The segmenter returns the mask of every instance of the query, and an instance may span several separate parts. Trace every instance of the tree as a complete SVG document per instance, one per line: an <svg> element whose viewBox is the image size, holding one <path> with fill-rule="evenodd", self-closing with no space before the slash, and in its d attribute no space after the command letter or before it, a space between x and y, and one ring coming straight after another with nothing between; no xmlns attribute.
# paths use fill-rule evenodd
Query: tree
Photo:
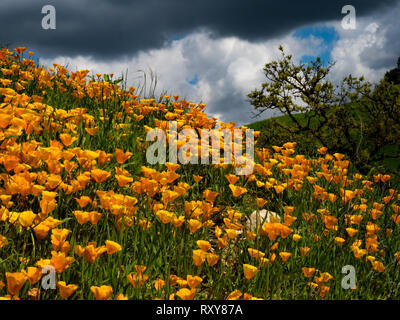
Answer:
<svg viewBox="0 0 400 320"><path fill-rule="evenodd" d="M281 52L281 59L266 64L263 70L268 81L262 84L261 89L255 89L248 96L257 116L268 110L278 110L289 118L289 123L275 120L269 122L269 131L264 130L261 142L265 144L275 143L281 138L281 143L287 142L289 138L297 142L301 150L311 152L320 146L325 146L332 152L337 152L345 154L357 164L368 169L368 165L383 156L379 153L386 144L400 142L400 124L398 120L400 96L396 86L385 80L381 81L380 85L375 88L362 77L356 78L350 75L346 77L336 86L328 79L328 74L334 64L330 63L324 68L319 57L307 64L303 63L294 64L291 55L286 55L282 47L278 47ZM389 121L394 127L387 127L385 121ZM393 130L388 134L389 128Z"/></svg>
<svg viewBox="0 0 400 320"><path fill-rule="evenodd" d="M392 82L395 84L400 84L400 56L397 61L397 68L392 69L386 72L385 76L385 80L389 81L387 82Z"/></svg>

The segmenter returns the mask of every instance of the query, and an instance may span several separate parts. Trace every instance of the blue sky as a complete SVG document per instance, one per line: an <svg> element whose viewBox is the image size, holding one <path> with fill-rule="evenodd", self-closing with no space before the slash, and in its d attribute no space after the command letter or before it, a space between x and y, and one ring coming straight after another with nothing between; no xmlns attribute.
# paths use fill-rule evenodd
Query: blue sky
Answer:
<svg viewBox="0 0 400 320"><path fill-rule="evenodd" d="M336 41L340 40L340 37L334 27L321 25L319 26L308 26L300 28L295 31L293 35L295 38L304 39L314 37L322 40L321 46L321 50L318 56L320 57L324 65L331 61L331 52L333 48ZM305 55L300 58L300 62L306 63L316 58L317 56Z"/></svg>

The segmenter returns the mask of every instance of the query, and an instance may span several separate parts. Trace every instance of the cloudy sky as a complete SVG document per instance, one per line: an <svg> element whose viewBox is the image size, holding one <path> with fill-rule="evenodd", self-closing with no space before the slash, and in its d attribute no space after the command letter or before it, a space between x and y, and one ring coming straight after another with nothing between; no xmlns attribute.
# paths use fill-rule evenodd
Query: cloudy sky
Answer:
<svg viewBox="0 0 400 320"><path fill-rule="evenodd" d="M282 44L287 53L291 53L296 61L306 62L319 55L325 62L336 61L330 78L335 82L350 74L357 76L363 75L372 82L378 81L388 69L393 69L400 54L400 1L390 0L317 1L271 0L226 1L218 0L63 0L0 0L0 44L12 46L23 45L35 52L40 64L49 67L55 62L65 65L72 71L79 69L88 69L95 73L112 73L119 75L127 73L129 85L139 86L143 81L143 70L149 75L151 69L157 76L157 93L178 94L189 101L207 103L207 114L225 122L233 121L240 125L256 121L250 117L252 108L246 95L265 80L262 69L265 64L279 57L278 46ZM42 7L46 5L53 5L56 10L56 30L42 29ZM353 5L356 11L356 29L350 30L342 28L342 8L346 5ZM264 113L263 118L273 115Z"/></svg>

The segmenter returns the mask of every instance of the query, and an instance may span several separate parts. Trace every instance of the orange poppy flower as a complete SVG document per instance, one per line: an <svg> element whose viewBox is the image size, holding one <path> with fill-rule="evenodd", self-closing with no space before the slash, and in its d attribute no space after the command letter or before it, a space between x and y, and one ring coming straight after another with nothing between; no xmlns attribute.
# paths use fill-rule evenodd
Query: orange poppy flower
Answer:
<svg viewBox="0 0 400 320"><path fill-rule="evenodd" d="M200 249L204 251L205 252L206 252L211 248L211 244L207 241L201 240L199 240L196 242Z"/></svg>
<svg viewBox="0 0 400 320"><path fill-rule="evenodd" d="M174 172L181 167L180 166L179 164L175 164L167 162L166 164L165 164L168 170Z"/></svg>
<svg viewBox="0 0 400 320"><path fill-rule="evenodd" d="M258 272L258 268L248 264L243 264L243 271L246 279L252 279L256 274Z"/></svg>
<svg viewBox="0 0 400 320"><path fill-rule="evenodd" d="M99 128L97 127L90 128L86 127L85 130L89 135L94 136L97 134Z"/></svg>
<svg viewBox="0 0 400 320"><path fill-rule="evenodd" d="M87 246L86 246L83 252L83 256L89 263L93 263L101 254L107 251L107 248L104 246L98 247L96 248L94 243Z"/></svg>
<svg viewBox="0 0 400 320"><path fill-rule="evenodd" d="M133 182L133 178L132 177L128 177L124 175L115 175L116 181L117 179L118 184L121 188L125 187L127 184Z"/></svg>
<svg viewBox="0 0 400 320"><path fill-rule="evenodd" d="M65 147L69 147L71 145L77 140L77 137L73 137L69 134L60 134L60 138Z"/></svg>
<svg viewBox="0 0 400 320"><path fill-rule="evenodd" d="M154 285L156 290L158 291L161 290L162 286L163 288L165 284L165 281L160 279L157 280L156 279Z"/></svg>
<svg viewBox="0 0 400 320"><path fill-rule="evenodd" d="M64 252L60 252L52 251L52 257L50 260L51 265L54 267L57 273L61 273L70 266L68 265L72 263L76 260L72 257L66 257L66 255Z"/></svg>
<svg viewBox="0 0 400 320"><path fill-rule="evenodd" d="M136 288L141 287L148 278L148 276L141 273L138 274L136 273L132 274L128 274L127 277L133 288Z"/></svg>
<svg viewBox="0 0 400 320"><path fill-rule="evenodd" d="M124 153L122 149L117 148L115 151L115 156L118 163L121 164L127 161L133 154L134 153L128 152Z"/></svg>
<svg viewBox="0 0 400 320"><path fill-rule="evenodd" d="M7 287L9 292L12 296L14 296L18 293L25 283L28 278L26 274L23 272L18 272L12 273L6 272Z"/></svg>
<svg viewBox="0 0 400 320"><path fill-rule="evenodd" d="M113 291L112 287L111 286L103 285L99 287L95 286L91 286L91 290L94 295L96 300L107 300L110 296Z"/></svg>
<svg viewBox="0 0 400 320"><path fill-rule="evenodd" d="M66 253L69 251L70 247L69 243L66 240L66 239L68 235L71 231L67 229L53 229L52 231L51 240L53 247L54 251L61 251Z"/></svg>
<svg viewBox="0 0 400 320"><path fill-rule="evenodd" d="M66 284L64 281L59 281L58 283L57 281L57 286L59 289L60 295L63 299L67 299L70 296L77 290L78 286L73 284L67 285Z"/></svg>
<svg viewBox="0 0 400 320"><path fill-rule="evenodd" d="M286 262L287 262L291 255L291 253L287 252L280 252L279 255L285 263Z"/></svg>
<svg viewBox="0 0 400 320"><path fill-rule="evenodd" d="M203 177L202 176L194 175L193 173L193 178L196 183L197 183L203 179Z"/></svg>
<svg viewBox="0 0 400 320"><path fill-rule="evenodd" d="M327 215L324 215L323 218L323 220L327 229L334 229L335 225L337 224L338 220L336 217Z"/></svg>
<svg viewBox="0 0 400 320"><path fill-rule="evenodd" d="M201 277L197 276L187 275L187 283L191 289L192 289L198 286L203 280Z"/></svg>
<svg viewBox="0 0 400 320"><path fill-rule="evenodd" d="M79 198L75 198L76 202L78 203L81 208L83 208L88 204L92 202L91 198L87 196L82 196Z"/></svg>
<svg viewBox="0 0 400 320"><path fill-rule="evenodd" d="M201 228L202 224L199 220L194 219L190 219L188 222L190 231L192 233L196 232L197 230Z"/></svg>
<svg viewBox="0 0 400 320"><path fill-rule="evenodd" d="M234 197L239 197L245 193L247 193L247 190L248 189L244 188L238 186L232 185L234 184L229 184L229 188L230 188L232 192Z"/></svg>
<svg viewBox="0 0 400 320"><path fill-rule="evenodd" d="M302 257L307 255L310 250L310 248L308 247L302 247L301 246L300 251Z"/></svg>
<svg viewBox="0 0 400 320"><path fill-rule="evenodd" d="M107 254L110 255L117 252L121 251L122 250L122 246L115 242L110 240L106 240L105 242L106 244Z"/></svg>
<svg viewBox="0 0 400 320"><path fill-rule="evenodd" d="M231 174L227 174L226 176L225 174L226 179L228 180L229 184L233 184L234 185L239 179L239 177L235 175Z"/></svg>
<svg viewBox="0 0 400 320"><path fill-rule="evenodd" d="M81 225L89 221L90 220L89 213L87 211L75 210L73 213L77 220L80 225L81 223Z"/></svg>
<svg viewBox="0 0 400 320"><path fill-rule="evenodd" d="M312 276L315 272L316 270L315 268L311 268L303 267L302 269L304 276L308 278Z"/></svg>
<svg viewBox="0 0 400 320"><path fill-rule="evenodd" d="M156 212L157 217L160 219L163 224L167 224L171 222L177 216L173 213L165 210L160 210Z"/></svg>
<svg viewBox="0 0 400 320"><path fill-rule="evenodd" d="M261 198L256 198L256 200L258 208L260 208L264 207L264 206L268 201Z"/></svg>
<svg viewBox="0 0 400 320"><path fill-rule="evenodd" d="M213 266L218 262L219 258L219 256L215 254L208 253L206 257L208 265Z"/></svg>
<svg viewBox="0 0 400 320"><path fill-rule="evenodd" d="M196 292L196 289L194 288L190 290L186 288L181 288L176 294L177 296L183 300L193 300L193 298Z"/></svg>
<svg viewBox="0 0 400 320"><path fill-rule="evenodd" d="M26 274L28 278L28 281L33 285L38 282L41 278L42 277L42 273L41 270L35 267L28 267L27 270Z"/></svg>
<svg viewBox="0 0 400 320"><path fill-rule="evenodd" d="M239 300L239 299L242 295L242 294L239 290L235 290L229 294L227 298L227 300Z"/></svg>
<svg viewBox="0 0 400 320"><path fill-rule="evenodd" d="M209 202L211 203L215 203L214 202L216 198L219 194L218 192L214 192L210 190L206 189L203 193L204 198Z"/></svg>
<svg viewBox="0 0 400 320"><path fill-rule="evenodd" d="M198 267L202 265L205 262L206 254L203 250L199 249L200 250L193 250L193 260L194 264Z"/></svg>
<svg viewBox="0 0 400 320"><path fill-rule="evenodd" d="M97 183L101 183L107 180L111 175L111 173L107 171L99 169L93 169L91 172L91 176Z"/></svg>
<svg viewBox="0 0 400 320"><path fill-rule="evenodd" d="M264 257L265 255L266 254L258 250L250 248L248 248L249 255L254 258L259 258L257 259Z"/></svg>

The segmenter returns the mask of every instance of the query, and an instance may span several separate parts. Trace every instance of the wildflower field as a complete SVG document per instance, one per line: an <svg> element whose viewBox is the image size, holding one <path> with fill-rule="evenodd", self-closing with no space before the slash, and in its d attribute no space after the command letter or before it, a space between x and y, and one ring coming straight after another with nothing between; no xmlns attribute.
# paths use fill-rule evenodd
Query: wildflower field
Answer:
<svg viewBox="0 0 400 320"><path fill-rule="evenodd" d="M296 143L291 141L268 149L255 147L254 173L245 176L235 175L235 164L149 164L146 160L146 150L152 142L146 140L146 133L153 128L167 129L168 121L175 120L179 128L212 129L234 129L236 125L220 123L203 113L205 105L185 101L176 96L163 96L160 100L140 98L133 87L125 88L111 76L97 75L89 78L89 70L72 72L57 64L48 70L35 65L32 52L20 47L0 51L0 299L262 299L394 299L398 297L400 250L400 195L390 176L383 174L360 175L343 156L315 145L315 155L312 159L296 153ZM354 288L343 288L344 266L354 266L356 280ZM43 289L42 281L53 268L56 274L56 288ZM264 219L249 219L261 210L273 212ZM177 141L178 149L185 141Z"/></svg>

